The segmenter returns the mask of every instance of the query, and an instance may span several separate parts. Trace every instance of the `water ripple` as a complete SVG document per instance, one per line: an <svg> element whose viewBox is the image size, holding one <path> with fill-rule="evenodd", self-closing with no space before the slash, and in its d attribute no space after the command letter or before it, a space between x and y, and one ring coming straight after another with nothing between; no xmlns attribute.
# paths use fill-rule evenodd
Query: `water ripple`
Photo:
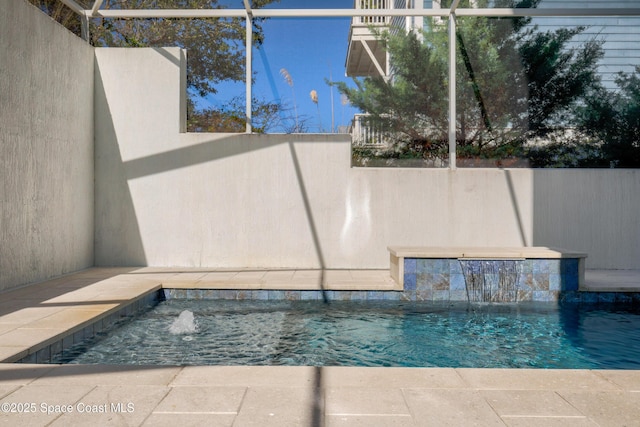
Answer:
<svg viewBox="0 0 640 427"><path fill-rule="evenodd" d="M169 300L104 335L66 351L60 363L78 363L181 365L270 365L464 367L487 368L588 368L640 369L640 312L636 309L569 306L559 308L553 304L463 304L446 305L387 302L347 303L248 301L197 301ZM167 332L185 310L191 312L198 327L180 335Z"/></svg>

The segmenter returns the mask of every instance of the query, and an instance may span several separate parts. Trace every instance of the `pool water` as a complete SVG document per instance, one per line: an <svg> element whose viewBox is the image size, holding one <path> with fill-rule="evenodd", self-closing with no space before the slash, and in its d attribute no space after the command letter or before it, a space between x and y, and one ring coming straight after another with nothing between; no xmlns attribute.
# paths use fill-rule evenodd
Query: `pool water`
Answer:
<svg viewBox="0 0 640 427"><path fill-rule="evenodd" d="M355 366L452 367L492 368L640 369L640 311L637 307L564 305L559 307L557 303L481 304L438 304L383 302L368 302L272 301L178 300L173 299L160 303L152 309L64 353L55 363L185 365L276 365ZM193 323L185 328L176 327L184 320Z"/></svg>

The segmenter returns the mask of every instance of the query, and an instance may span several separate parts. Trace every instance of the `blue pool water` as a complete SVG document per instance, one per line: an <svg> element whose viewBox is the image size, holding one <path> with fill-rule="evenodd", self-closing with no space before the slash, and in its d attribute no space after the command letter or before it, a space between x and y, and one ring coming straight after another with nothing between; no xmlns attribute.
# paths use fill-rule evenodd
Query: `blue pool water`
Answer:
<svg viewBox="0 0 640 427"><path fill-rule="evenodd" d="M494 368L640 369L640 310L636 307L559 305L550 303L488 304L430 304L387 302L348 303L311 301L229 301L167 300L149 311L121 324L116 328L64 353L63 358L54 362L73 363L180 365L277 365L356 366L454 367ZM185 313L187 325L179 325L183 320Z"/></svg>

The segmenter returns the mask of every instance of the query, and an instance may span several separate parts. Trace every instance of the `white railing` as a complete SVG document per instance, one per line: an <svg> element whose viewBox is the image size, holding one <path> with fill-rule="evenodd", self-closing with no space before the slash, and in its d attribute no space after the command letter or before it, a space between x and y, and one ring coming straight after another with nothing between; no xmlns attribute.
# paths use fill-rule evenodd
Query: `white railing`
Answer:
<svg viewBox="0 0 640 427"><path fill-rule="evenodd" d="M366 122L367 114L356 114L353 119L351 130L353 145L357 147L380 148L384 148L388 146L388 138L380 125L376 126Z"/></svg>
<svg viewBox="0 0 640 427"><path fill-rule="evenodd" d="M355 10L375 10L390 9L392 0L355 0ZM370 25L383 26L389 25L390 17L382 16L355 16L353 19L353 25L362 25L366 26Z"/></svg>

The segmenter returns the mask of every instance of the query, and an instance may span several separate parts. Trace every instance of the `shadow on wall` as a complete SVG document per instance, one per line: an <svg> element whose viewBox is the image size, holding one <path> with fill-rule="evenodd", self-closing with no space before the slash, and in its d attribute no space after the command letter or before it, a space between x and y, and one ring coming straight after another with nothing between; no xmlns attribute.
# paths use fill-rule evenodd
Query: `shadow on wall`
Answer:
<svg viewBox="0 0 640 427"><path fill-rule="evenodd" d="M521 245L525 247L529 246L526 235L526 232L522 215L517 198L517 195L515 190L511 172L510 170L504 170L506 180L511 201L514 211L514 217L516 218L520 235L521 241Z"/></svg>
<svg viewBox="0 0 640 427"><path fill-rule="evenodd" d="M321 271L318 285L322 292L324 302L328 302L324 286L324 271L327 266L325 260L310 200L295 145L291 140L281 140L275 143L246 144L238 141L224 144L224 140L229 138L234 139L235 135L227 138L221 137L216 140L128 161L121 164L124 169L124 175L127 181L134 179L200 164L222 159L228 157L247 154L249 152L269 148L277 145L286 143L288 146L298 186L304 207L304 212L312 239L318 265ZM134 209L131 203L131 212L135 215ZM126 200L131 201L130 192ZM142 248L142 256L144 252Z"/></svg>
<svg viewBox="0 0 640 427"><path fill-rule="evenodd" d="M267 140L255 138L258 143L249 143L242 141L237 141L239 134L216 134L211 140L172 150L122 162L122 167L127 180L131 180L171 171L223 159L229 157L242 155L254 151L267 149L279 144L288 143L284 139L275 143Z"/></svg>
<svg viewBox="0 0 640 427"><path fill-rule="evenodd" d="M299 192L317 263L322 272L327 268L309 194L294 142L288 138L241 138L237 135L216 135L213 139L192 145L123 162L119 149L117 136L111 120L105 120L102 131L108 143L96 150L97 176L101 177L96 184L96 193L101 195L96 207L96 216L101 218L97 223L106 224L97 231L96 240L98 246L96 250L97 259L111 259L111 264L124 265L148 265L142 235L130 187L132 180L163 174L176 170L190 167L235 156L240 156L281 145L287 145L296 181L295 185ZM110 117L104 93L96 97L105 113L104 117ZM207 186L195 188L196 197L207 198ZM324 288L324 272L319 278L318 288L323 292L324 302L328 301ZM251 171L256 179L265 179L259 175L262 171ZM102 234L108 234L108 239L101 239ZM101 85L96 85L100 91L104 89ZM112 245L105 245L104 241L110 241Z"/></svg>
<svg viewBox="0 0 640 427"><path fill-rule="evenodd" d="M232 194L234 178L261 182L273 175L272 166L267 164L266 169L241 171L237 169L230 171L236 177L229 177L221 163L207 166L208 172L203 175L199 165L236 156L247 156L253 153L286 144L290 158L288 173L296 180L295 184L289 181L288 192L297 187L300 196L298 200L305 212L298 211L300 218L304 216L317 264L323 270L326 266L310 198L297 151L292 138L264 136L260 138L235 134L197 135L182 136L178 133L161 134L155 128L145 132L144 127L156 120L162 120L166 110L148 111L150 101L133 99L123 102L123 95L115 83L121 74L119 68L111 68L106 85L100 66L96 64L95 108L96 120L96 230L95 241L96 265L149 265L149 250L154 251L153 261L163 257L168 265L180 266L186 257L177 260L170 254L163 254L158 242L165 245L167 239L184 240L184 252L203 252L220 243L204 230L197 234L198 226L193 226L193 221L210 228L245 227L240 217L244 212L235 212L235 216L216 223L214 209L225 210L221 203L242 195ZM183 265L203 266L212 261L197 259ZM229 183L212 182L211 186L201 182L213 178L229 179ZM132 120L130 114L151 115L153 119ZM140 93L150 99L157 95L146 93L155 86L149 86ZM126 151L131 160L124 160L122 149ZM190 227L179 227L184 221L191 222ZM278 190L273 186L264 188L266 192ZM112 110L115 104L118 109L116 119ZM140 77L132 71L130 77L134 80ZM338 141L327 135L326 142ZM169 59L173 65L178 65L170 54ZM173 132L172 126L166 126L167 132ZM321 289L325 281L321 277L319 285ZM253 223L260 216L253 213ZM250 188L258 194L261 188ZM179 175L173 172L181 169Z"/></svg>
<svg viewBox="0 0 640 427"><path fill-rule="evenodd" d="M626 169L533 169L533 246L561 247L588 253L586 267L590 269L640 269L640 222L636 220L640 214L640 205L638 198L640 187L640 170Z"/></svg>
<svg viewBox="0 0 640 427"><path fill-rule="evenodd" d="M127 169L123 163L108 101L99 66L95 64L95 71L94 114L99 120L95 120L95 134L104 136L100 139L106 143L96 144L95 151L95 223L102 226L95 228L94 247L96 265L101 265L100 260L109 259L109 264L116 266L146 266L147 262L138 222L128 181ZM112 214L117 211L116 217Z"/></svg>

